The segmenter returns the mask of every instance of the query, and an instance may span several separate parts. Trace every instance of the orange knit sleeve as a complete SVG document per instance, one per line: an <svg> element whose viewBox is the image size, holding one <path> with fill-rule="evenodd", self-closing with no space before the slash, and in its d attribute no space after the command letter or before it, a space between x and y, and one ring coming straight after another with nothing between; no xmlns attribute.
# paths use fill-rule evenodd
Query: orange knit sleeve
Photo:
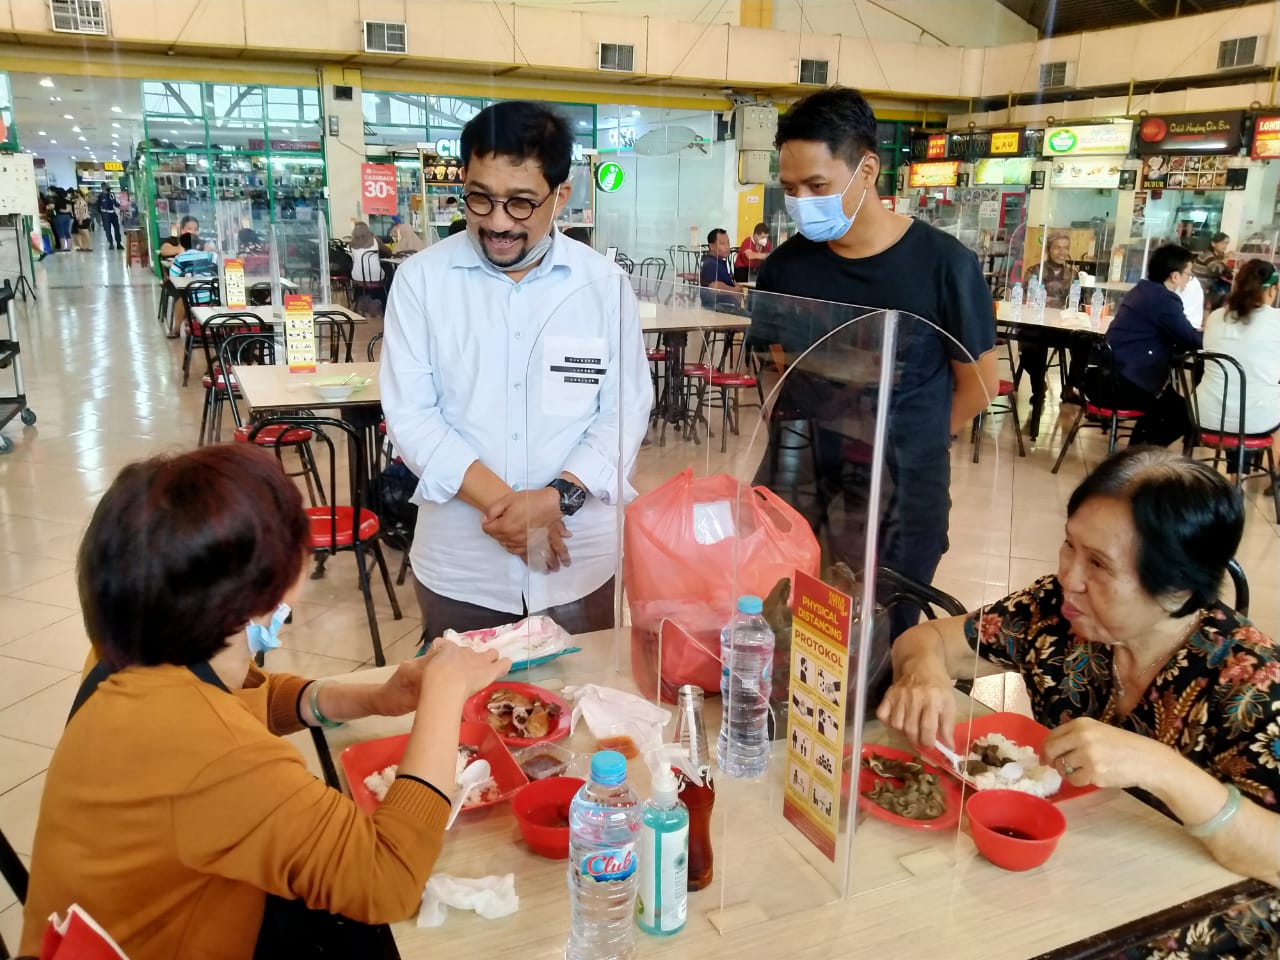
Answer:
<svg viewBox="0 0 1280 960"><path fill-rule="evenodd" d="M450 807L437 792L407 778L396 780L374 817L364 816L350 799L313 777L292 745L264 731L236 745L203 770L173 802L173 831L179 857L189 868L244 882L271 894L303 900L310 906L369 923L395 922L415 911L440 849Z"/></svg>
<svg viewBox="0 0 1280 960"><path fill-rule="evenodd" d="M280 673L267 673L251 663L243 687L233 692L236 697L247 705L256 717L263 722L272 733L281 736L291 734L306 728L297 714L298 696L310 680L292 675Z"/></svg>

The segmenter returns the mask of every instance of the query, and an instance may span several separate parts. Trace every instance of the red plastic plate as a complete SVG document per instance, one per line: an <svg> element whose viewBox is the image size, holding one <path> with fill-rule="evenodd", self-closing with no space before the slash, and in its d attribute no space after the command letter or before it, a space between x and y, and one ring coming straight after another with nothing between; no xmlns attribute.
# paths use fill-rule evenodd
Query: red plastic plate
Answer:
<svg viewBox="0 0 1280 960"><path fill-rule="evenodd" d="M459 745L471 747L478 751L478 757L489 761L498 790L478 802L470 802L463 808L464 812L505 802L529 782L500 737L487 724L464 721L459 730ZM410 734L403 734L348 746L339 757L353 800L361 810L371 815L378 809L379 801L363 782L367 776L401 760ZM454 785L450 784L446 791L451 794Z"/></svg>
<svg viewBox="0 0 1280 960"><path fill-rule="evenodd" d="M1001 712L963 720L956 725L954 732L955 751L962 757L966 756L973 741L988 734L997 733L1020 745L1041 751L1049 729L1026 715L1010 712ZM973 789L978 789L968 778L962 777L935 748L921 749L921 756L943 770L964 781ZM1064 779L1062 785L1057 793L1045 799L1055 803L1088 794L1097 790L1097 786L1076 787Z"/></svg>
<svg viewBox="0 0 1280 960"><path fill-rule="evenodd" d="M893 824L919 830L943 830L955 827L959 822L962 806L962 791L954 779L942 775L933 764L924 763L925 771L939 776L939 783L944 795L945 809L939 817L931 820L914 820L894 813L878 805L863 795L865 791L870 791L877 781L884 779L870 770L859 766L858 805L872 816ZM862 757L877 756L898 760L912 760L917 758L910 752L882 746L869 744L862 747Z"/></svg>
<svg viewBox="0 0 1280 960"><path fill-rule="evenodd" d="M560 709L558 721L544 737L527 738L512 734L508 735L494 733L510 748L520 748L543 742L555 742L569 735L572 709L568 703L548 690L532 684L506 681L497 681L475 694L464 703L462 719L488 726L487 720L488 714L487 704L494 691L507 689L544 703L558 705Z"/></svg>

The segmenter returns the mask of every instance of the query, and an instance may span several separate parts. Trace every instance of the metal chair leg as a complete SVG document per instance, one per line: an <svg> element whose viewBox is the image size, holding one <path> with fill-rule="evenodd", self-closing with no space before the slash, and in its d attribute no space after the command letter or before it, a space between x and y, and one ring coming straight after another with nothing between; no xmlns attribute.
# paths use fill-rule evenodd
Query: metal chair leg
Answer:
<svg viewBox="0 0 1280 960"><path fill-rule="evenodd" d="M1051 474L1057 474L1070 448L1076 437L1077 433L1085 415L1085 407L1082 406L1078 411L1066 438L1061 451L1051 470Z"/></svg>
<svg viewBox="0 0 1280 960"><path fill-rule="evenodd" d="M385 665L385 658L380 638L380 634L371 592L371 585L366 563L363 547L361 541L357 539L353 551L355 555L360 589L363 596L374 652L374 659L376 667Z"/></svg>
<svg viewBox="0 0 1280 960"><path fill-rule="evenodd" d="M372 544L372 550L384 584L393 613L393 619L398 620L403 618L397 595L394 590L379 539L373 539Z"/></svg>

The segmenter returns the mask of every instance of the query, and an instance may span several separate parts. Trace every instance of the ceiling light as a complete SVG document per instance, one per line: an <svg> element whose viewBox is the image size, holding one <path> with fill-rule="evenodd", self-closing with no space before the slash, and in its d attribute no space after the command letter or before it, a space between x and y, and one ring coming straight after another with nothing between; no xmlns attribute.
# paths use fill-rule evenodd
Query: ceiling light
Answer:
<svg viewBox="0 0 1280 960"><path fill-rule="evenodd" d="M286 127L282 129L283 133L287 134L291 133L291 129Z"/></svg>
<svg viewBox="0 0 1280 960"><path fill-rule="evenodd" d="M52 139L48 142L50 142L50 144L57 144L57 143L56 139Z"/></svg>
<svg viewBox="0 0 1280 960"><path fill-rule="evenodd" d="M61 102L62 98L58 96L51 96L50 99L51 102Z"/></svg>
<svg viewBox="0 0 1280 960"><path fill-rule="evenodd" d="M73 133L78 133L82 132L80 127L78 126L74 126L71 128Z"/></svg>
<svg viewBox="0 0 1280 960"><path fill-rule="evenodd" d="M46 132L43 130L39 130L38 132L37 130L37 135L42 136L47 136Z"/></svg>
<svg viewBox="0 0 1280 960"><path fill-rule="evenodd" d="M88 139L82 135L77 138L80 141L84 142Z"/></svg>
<svg viewBox="0 0 1280 960"><path fill-rule="evenodd" d="M51 77L45 77L39 81L39 86L50 88L54 87L54 83Z"/></svg>
<svg viewBox="0 0 1280 960"><path fill-rule="evenodd" d="M112 113L123 113L122 108L116 105L110 107Z"/></svg>
<svg viewBox="0 0 1280 960"><path fill-rule="evenodd" d="M580 127L588 127L589 125L588 121L584 120L579 120L576 124Z"/></svg>

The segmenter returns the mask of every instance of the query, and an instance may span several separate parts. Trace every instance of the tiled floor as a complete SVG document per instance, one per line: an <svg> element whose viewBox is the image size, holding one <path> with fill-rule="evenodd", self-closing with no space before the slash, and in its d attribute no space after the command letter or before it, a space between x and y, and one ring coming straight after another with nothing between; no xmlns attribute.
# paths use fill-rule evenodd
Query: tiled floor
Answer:
<svg viewBox="0 0 1280 960"><path fill-rule="evenodd" d="M73 567L79 536L98 497L122 465L153 452L185 448L194 442L200 415L200 387L181 388L179 341L165 340L155 319L156 285L150 275L126 269L101 249L90 255L62 254L39 266L39 305L18 306L28 398L40 417L35 428L6 427L15 449L0 458L0 826L22 856L30 853L44 770L65 721L87 647L78 610ZM1054 568L1067 498L1089 464L1096 463L1105 448L1096 434L1085 440L1056 477L1048 473L1064 428L1051 409L1025 460L1017 457L1006 418L992 418L981 464L973 465L968 442L957 444L953 457L951 547L935 583L971 606L995 598ZM326 579L309 582L282 649L272 654L272 668L313 676L356 670L371 660L369 637L350 558L331 561ZM1246 537L1239 556L1252 582L1254 619L1270 634L1280 629L1280 533L1260 484L1250 488ZM647 490L683 467L753 476L755 460L744 436L721 456L716 442L696 448L677 439L642 450L636 486ZM405 620L393 621L384 596L374 590L389 660L410 656L419 633L412 590L399 589ZM12 945L17 941L19 912L9 889L0 883L0 934ZM1002 694L998 680L985 698L1014 702L1016 690ZM0 394L11 389L7 371L0 371ZM359 352L375 327L361 330Z"/></svg>

